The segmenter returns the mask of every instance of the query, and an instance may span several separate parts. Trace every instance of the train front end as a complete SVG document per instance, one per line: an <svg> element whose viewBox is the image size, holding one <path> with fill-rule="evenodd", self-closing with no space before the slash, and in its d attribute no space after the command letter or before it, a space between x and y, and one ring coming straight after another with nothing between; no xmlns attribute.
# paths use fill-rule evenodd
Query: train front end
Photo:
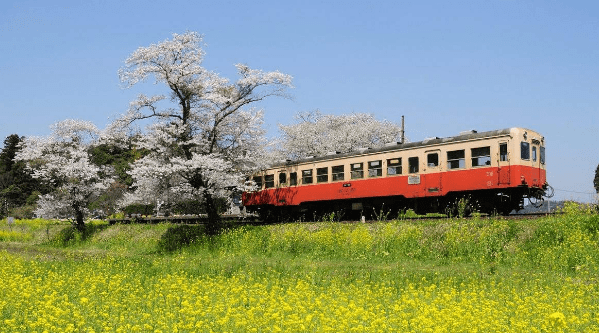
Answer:
<svg viewBox="0 0 599 333"><path fill-rule="evenodd" d="M539 133L528 129L518 128L513 128L511 133L510 152L506 157L505 152L500 152L499 172L501 173L502 169L507 171L503 178L509 179L510 183L519 187L530 201L534 205L540 205L545 197L552 197L552 189L547 182L546 171L546 157L545 138Z"/></svg>

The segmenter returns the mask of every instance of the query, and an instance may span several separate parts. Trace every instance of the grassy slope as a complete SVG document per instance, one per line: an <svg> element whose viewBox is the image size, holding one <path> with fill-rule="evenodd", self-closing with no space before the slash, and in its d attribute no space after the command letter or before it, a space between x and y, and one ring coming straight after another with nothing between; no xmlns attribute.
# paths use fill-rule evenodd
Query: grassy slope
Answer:
<svg viewBox="0 0 599 333"><path fill-rule="evenodd" d="M599 216L571 206L569 213L563 216L546 217L533 220L511 221L498 219L419 221L402 221L372 224L290 224L271 226L234 228L213 239L202 236L202 226L156 225L108 225L97 223L88 226L88 233L84 235L73 233L67 223L21 222L9 228L4 222L0 228L0 248L31 258L39 257L58 258L97 256L111 256L133 258L152 262L171 261L175 258L186 257L185 263L171 269L183 269L195 274L215 274L246 270L258 273L273 270L285 274L300 275L306 271L313 271L324 278L334 276L351 278L383 275L391 273L400 276L421 275L453 277L461 276L543 272L555 276L582 274L596 276L599 266L598 232L599 228Z"/></svg>

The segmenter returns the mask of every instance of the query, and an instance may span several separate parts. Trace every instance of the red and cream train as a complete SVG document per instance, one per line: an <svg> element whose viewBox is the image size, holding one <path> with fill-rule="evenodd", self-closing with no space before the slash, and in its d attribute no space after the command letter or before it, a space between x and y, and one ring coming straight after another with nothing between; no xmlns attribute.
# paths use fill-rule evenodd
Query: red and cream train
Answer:
<svg viewBox="0 0 599 333"><path fill-rule="evenodd" d="M252 179L257 185L258 190L242 194L243 204L249 212L255 212L264 217L297 219L302 213L306 218L319 217L326 213L343 211L347 214L359 216L370 215L374 212L413 209L418 213L437 212L446 213L462 198L467 198L477 212L506 214L523 207L524 199L542 199L547 189L545 161L545 138L537 132L522 128L510 128L480 133L470 131L453 137L428 139L420 142L402 144L396 143L375 149L363 149L355 152L340 154L335 153L325 156L281 163L254 175Z"/></svg>

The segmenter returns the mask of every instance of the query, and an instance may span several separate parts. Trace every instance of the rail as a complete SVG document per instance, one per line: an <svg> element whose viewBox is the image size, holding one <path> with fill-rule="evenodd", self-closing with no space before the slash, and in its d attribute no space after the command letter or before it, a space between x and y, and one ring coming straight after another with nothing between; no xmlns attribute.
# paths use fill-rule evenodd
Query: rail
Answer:
<svg viewBox="0 0 599 333"><path fill-rule="evenodd" d="M117 224L130 224L134 223L141 224L154 224L163 223L186 224L206 224L208 221L208 217L204 215L197 215L195 216L165 216L155 217L133 216L120 219L109 219L107 220L110 225ZM256 222L254 216L234 215L221 215L221 220L224 222L239 222L252 223Z"/></svg>
<svg viewBox="0 0 599 333"><path fill-rule="evenodd" d="M167 217L134 217L119 219L108 219L109 225L118 224L155 224L162 223L185 224L195 224L200 225L207 224L208 220L207 216L171 216ZM222 215L221 221L227 223L250 225L266 225L286 223L304 223L297 221L259 221L256 216L246 215ZM514 214L506 216L496 216L488 215L463 217L463 219L473 219L477 218L484 219L489 219L498 218L515 220L522 219L532 219L547 216L561 215L564 212L545 212L543 213L536 213ZM429 216L419 216L415 217L404 217L397 219L390 219L384 221L393 221L397 220L404 221L426 221L452 219L457 217ZM363 222L368 223L385 222L379 220L367 220ZM361 223L361 221L337 221L340 223Z"/></svg>

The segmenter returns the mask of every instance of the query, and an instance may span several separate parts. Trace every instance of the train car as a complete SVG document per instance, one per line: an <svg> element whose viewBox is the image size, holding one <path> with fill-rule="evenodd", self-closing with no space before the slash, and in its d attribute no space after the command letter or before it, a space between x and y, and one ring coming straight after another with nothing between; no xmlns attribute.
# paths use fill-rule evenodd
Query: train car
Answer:
<svg viewBox="0 0 599 333"><path fill-rule="evenodd" d="M388 144L378 149L362 149L349 153L330 153L325 156L283 162L253 175L250 180L256 184L256 190L242 194L243 204L249 212L256 212L265 218L296 219L302 215L306 218L318 218L330 212L341 212L347 216L368 216L381 210L389 212L412 209L419 213L437 212L448 213L453 211L458 201L468 202L472 209L481 213L504 214L523 208L525 198L540 201L547 191L545 156L545 138L537 132L523 128L510 128L478 133L474 131L464 132L457 136L445 138L431 138L420 142Z"/></svg>

